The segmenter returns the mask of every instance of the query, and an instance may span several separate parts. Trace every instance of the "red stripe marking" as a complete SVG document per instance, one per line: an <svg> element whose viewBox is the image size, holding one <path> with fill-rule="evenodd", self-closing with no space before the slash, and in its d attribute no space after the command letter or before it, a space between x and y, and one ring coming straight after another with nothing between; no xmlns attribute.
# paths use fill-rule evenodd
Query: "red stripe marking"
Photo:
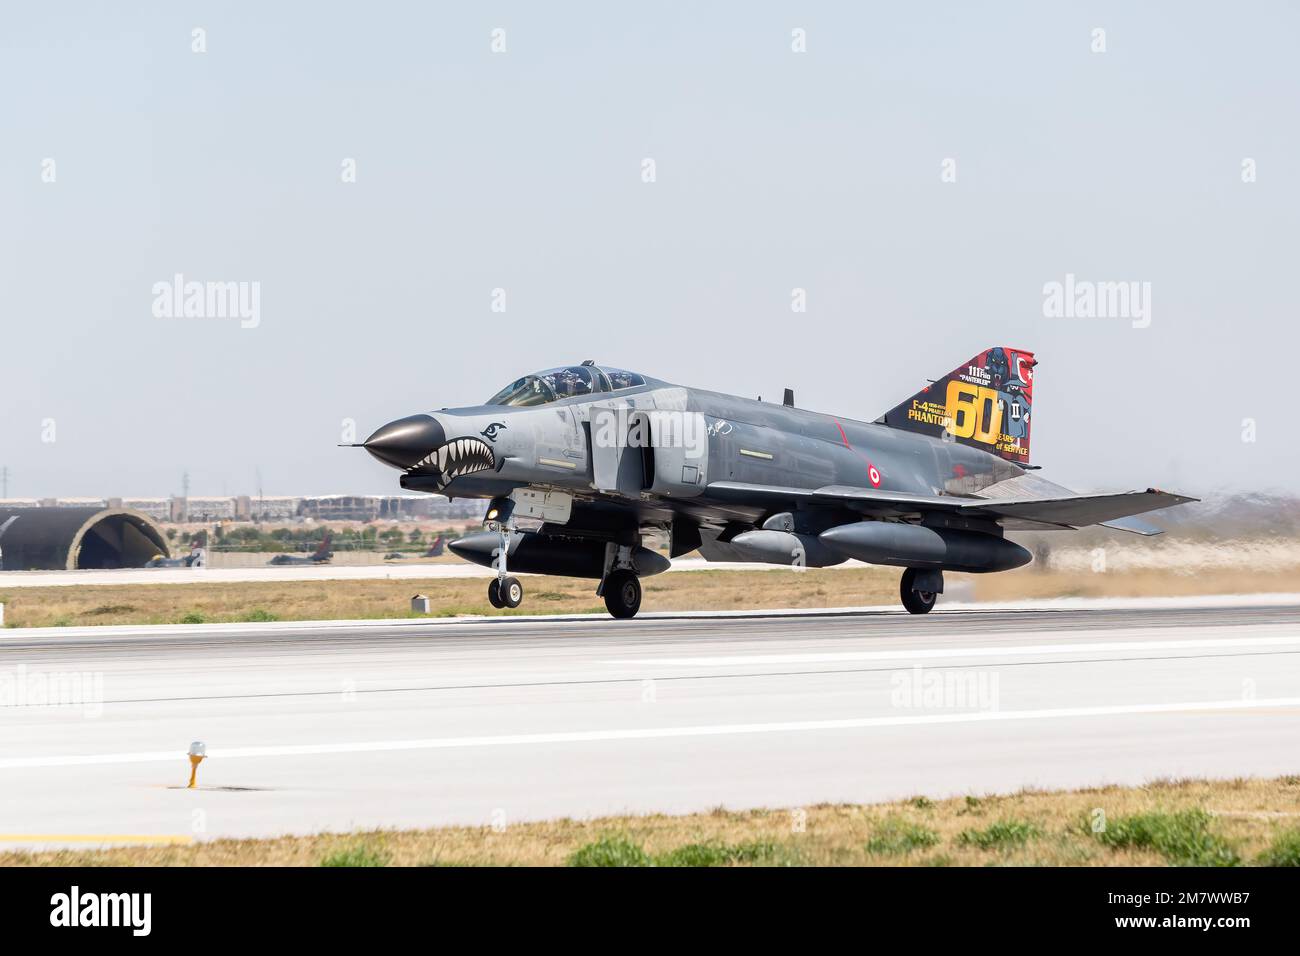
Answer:
<svg viewBox="0 0 1300 956"><path fill-rule="evenodd" d="M868 468L868 480L873 487L879 487L880 483L880 473L866 456L861 452L857 452L866 464ZM845 432L842 426L838 421L833 419L840 433L844 446L850 450L854 450L848 440ZM871 477L872 470L876 472L877 478L873 481Z"/></svg>

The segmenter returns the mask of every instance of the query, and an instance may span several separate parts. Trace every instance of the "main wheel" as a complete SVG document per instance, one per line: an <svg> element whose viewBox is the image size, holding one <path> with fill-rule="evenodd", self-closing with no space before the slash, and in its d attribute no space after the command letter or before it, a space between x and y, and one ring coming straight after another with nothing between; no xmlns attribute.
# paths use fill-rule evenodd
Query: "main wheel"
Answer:
<svg viewBox="0 0 1300 956"><path fill-rule="evenodd" d="M516 577L508 576L501 581L499 589L499 596L506 608L516 608L521 604L524 591L521 583Z"/></svg>
<svg viewBox="0 0 1300 956"><path fill-rule="evenodd" d="M488 599L494 608L502 608L505 606L502 600L500 589L500 579L493 577L488 586Z"/></svg>
<svg viewBox="0 0 1300 956"><path fill-rule="evenodd" d="M934 591L923 591L915 590L913 586L917 573L917 569L909 568L903 572L900 587L900 591L902 603L906 610L913 614L926 614L935 606L937 595Z"/></svg>
<svg viewBox="0 0 1300 956"><path fill-rule="evenodd" d="M604 585L603 596L608 611L614 618L631 618L638 612L642 596L642 590L637 574L628 570L616 570L609 574Z"/></svg>

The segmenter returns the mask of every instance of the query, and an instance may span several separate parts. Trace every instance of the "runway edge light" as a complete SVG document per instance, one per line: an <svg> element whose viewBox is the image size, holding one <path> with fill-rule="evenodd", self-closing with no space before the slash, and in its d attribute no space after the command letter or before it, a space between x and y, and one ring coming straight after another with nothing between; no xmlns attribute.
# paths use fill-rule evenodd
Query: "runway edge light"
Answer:
<svg viewBox="0 0 1300 956"><path fill-rule="evenodd" d="M206 746L204 742L200 741L193 741L190 746L188 753L191 766L191 772L188 785L191 789L196 787L196 779L198 766L206 758Z"/></svg>

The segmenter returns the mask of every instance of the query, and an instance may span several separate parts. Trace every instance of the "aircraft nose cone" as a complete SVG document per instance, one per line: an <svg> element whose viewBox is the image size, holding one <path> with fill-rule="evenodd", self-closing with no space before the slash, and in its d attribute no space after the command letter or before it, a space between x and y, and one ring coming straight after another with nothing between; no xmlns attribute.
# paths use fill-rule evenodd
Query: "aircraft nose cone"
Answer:
<svg viewBox="0 0 1300 956"><path fill-rule="evenodd" d="M399 419L389 423L376 430L363 444L367 451L380 461L399 469L410 469L432 451L446 442L445 433L441 425L429 415L422 414Z"/></svg>

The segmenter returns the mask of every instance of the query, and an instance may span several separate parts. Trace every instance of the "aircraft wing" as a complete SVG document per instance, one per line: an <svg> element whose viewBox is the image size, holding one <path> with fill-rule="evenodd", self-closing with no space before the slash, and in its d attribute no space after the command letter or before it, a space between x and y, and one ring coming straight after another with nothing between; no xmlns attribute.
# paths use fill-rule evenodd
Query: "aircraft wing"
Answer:
<svg viewBox="0 0 1300 956"><path fill-rule="evenodd" d="M1097 524L1147 535L1160 533L1161 529L1132 517L1197 499L1153 489L1120 493L1080 495L1038 479L1039 486L1048 485L1062 493L1033 497L1016 495L1018 488L1002 488L1012 482L1003 482L986 490L984 495L971 497L903 494L876 489L829 485L815 490L730 482L713 482L708 485L708 494L726 500L773 503L839 504L860 512L881 517L931 511L989 517L999 520L1005 527L1022 530L1078 527Z"/></svg>
<svg viewBox="0 0 1300 956"><path fill-rule="evenodd" d="M1164 533L1162 528L1135 517L1146 512L1198 500L1153 489L1117 494L1082 495L1033 473L1025 473L982 489L980 496L1013 506L1002 512L1003 527L1032 529L1045 523L1071 528L1094 524L1147 536Z"/></svg>
<svg viewBox="0 0 1300 956"><path fill-rule="evenodd" d="M1135 530L1137 526L1124 520L1133 516L1195 500L1190 498L1154 489L1113 494L1087 495L1042 499L993 499L963 506L963 511L977 511L1007 518L1020 518L1035 522L1073 528L1097 524L1112 525L1124 530ZM1160 531L1152 526L1141 523L1145 527Z"/></svg>

